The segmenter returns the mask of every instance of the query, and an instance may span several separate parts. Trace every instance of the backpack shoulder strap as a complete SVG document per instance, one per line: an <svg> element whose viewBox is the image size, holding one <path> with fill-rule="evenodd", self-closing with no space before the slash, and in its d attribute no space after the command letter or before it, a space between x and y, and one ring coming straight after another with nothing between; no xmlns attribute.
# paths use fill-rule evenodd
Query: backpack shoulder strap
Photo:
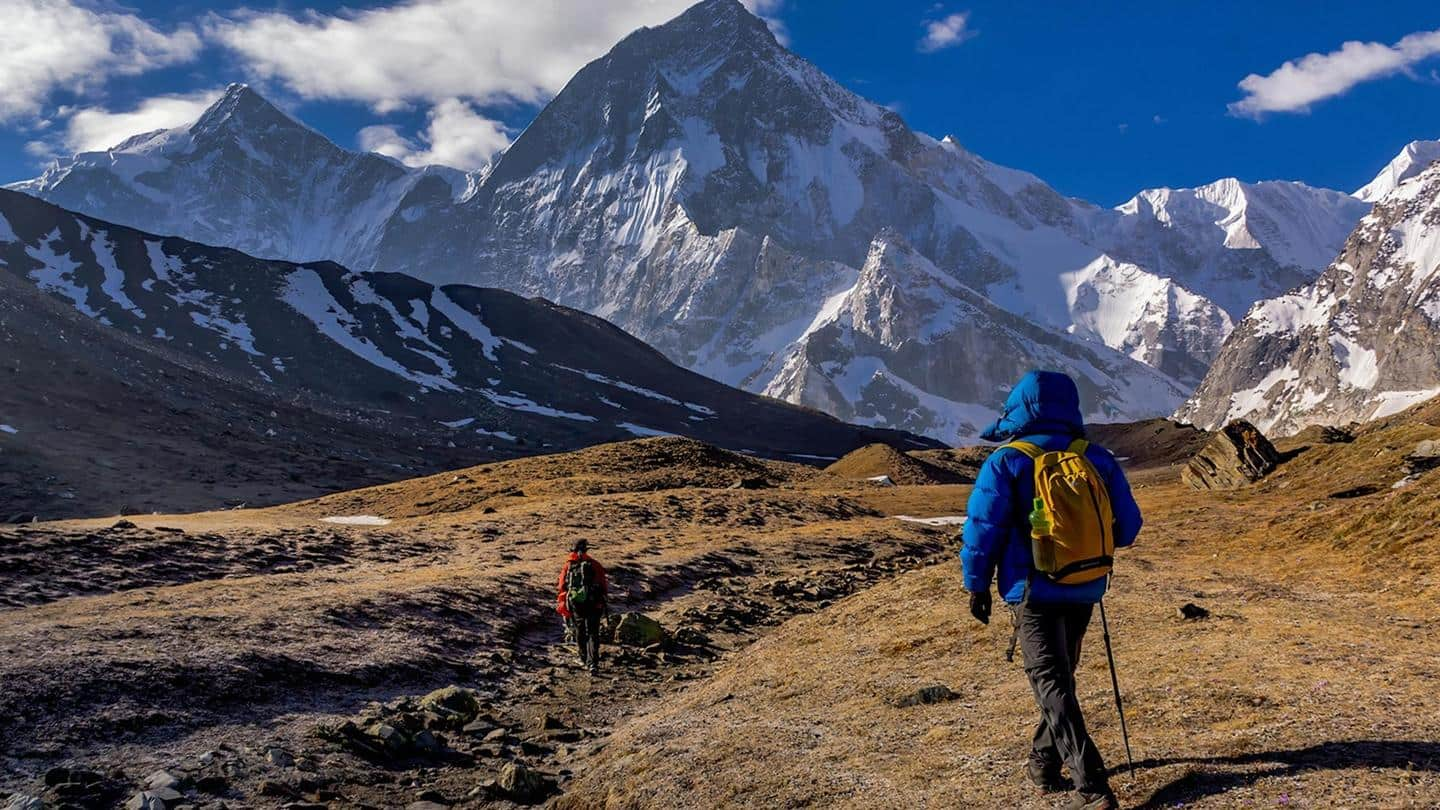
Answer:
<svg viewBox="0 0 1440 810"><path fill-rule="evenodd" d="M1036 460L1046 452L1040 447L1032 443L1018 440L1002 445L1001 449L1009 448L1017 450L1021 452L1031 459Z"/></svg>

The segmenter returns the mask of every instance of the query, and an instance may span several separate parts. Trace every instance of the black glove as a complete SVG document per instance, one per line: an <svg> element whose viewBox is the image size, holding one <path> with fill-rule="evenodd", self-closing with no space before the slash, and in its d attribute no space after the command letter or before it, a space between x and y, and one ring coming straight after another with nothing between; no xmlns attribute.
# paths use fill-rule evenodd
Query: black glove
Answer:
<svg viewBox="0 0 1440 810"><path fill-rule="evenodd" d="M982 592L971 592L970 597L970 613L982 624L988 625L992 609L992 601L991 594L988 589Z"/></svg>

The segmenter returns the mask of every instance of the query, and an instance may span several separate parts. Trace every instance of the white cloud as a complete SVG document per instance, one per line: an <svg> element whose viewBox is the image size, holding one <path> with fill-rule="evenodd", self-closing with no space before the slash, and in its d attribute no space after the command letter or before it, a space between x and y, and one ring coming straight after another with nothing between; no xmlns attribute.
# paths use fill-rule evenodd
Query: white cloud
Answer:
<svg viewBox="0 0 1440 810"><path fill-rule="evenodd" d="M502 124L477 114L469 105L458 99L445 99L430 111L428 128L419 137L423 145L405 137L394 126L382 125L366 127L357 134L360 148L389 156L412 166L438 164L466 170L477 169L489 163L494 155L509 145L510 140Z"/></svg>
<svg viewBox="0 0 1440 810"><path fill-rule="evenodd" d="M788 30L779 15L785 0L741 0L743 5L754 14L764 20L778 41L787 48L790 44L790 38Z"/></svg>
<svg viewBox="0 0 1440 810"><path fill-rule="evenodd" d="M100 151L116 145L134 135L191 123L221 96L224 90L215 89L180 95L165 95L146 99L129 111L114 112L100 107L81 108L69 116L63 138L63 144L69 152Z"/></svg>
<svg viewBox="0 0 1440 810"><path fill-rule="evenodd" d="M202 46L196 33L186 26L166 34L135 15L87 8L69 0L0 0L0 95L0 122L37 114L50 94L59 88L78 92L97 85L110 75L135 75L152 69L193 59Z"/></svg>
<svg viewBox="0 0 1440 810"><path fill-rule="evenodd" d="M940 19L927 22L926 33L917 46L921 52L930 53L958 45L974 37L976 33L968 28L969 11L951 14Z"/></svg>
<svg viewBox="0 0 1440 810"><path fill-rule="evenodd" d="M312 12L298 17L279 12L245 12L235 17L212 16L205 28L215 40L238 53L259 77L279 80L305 99L358 99L384 111L406 102L460 98L486 103L504 101L539 102L558 92L580 67L609 50L616 42L641 26L660 24L684 11L694 0L541 0L518 10L513 0L409 0L395 5L331 15ZM746 5L758 14L772 17L782 4L777 0L750 0Z"/></svg>
<svg viewBox="0 0 1440 810"><path fill-rule="evenodd" d="M1440 53L1440 30L1412 33L1393 45L1371 42L1349 41L1336 50L1326 53L1311 53L1297 59L1288 61L1268 75L1251 74L1237 84L1246 95L1228 106L1232 115L1255 117L1271 112L1304 112L1314 103L1342 94L1358 84L1404 72L1417 63Z"/></svg>

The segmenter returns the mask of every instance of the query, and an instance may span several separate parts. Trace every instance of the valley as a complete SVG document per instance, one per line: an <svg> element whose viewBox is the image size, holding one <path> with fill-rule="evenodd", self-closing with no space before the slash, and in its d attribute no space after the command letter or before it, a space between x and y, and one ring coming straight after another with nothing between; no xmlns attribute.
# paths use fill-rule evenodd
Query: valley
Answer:
<svg viewBox="0 0 1440 810"><path fill-rule="evenodd" d="M50 523L4 529L4 672L8 738L26 740L5 755L6 790L46 792L41 776L63 762L104 776L96 788L124 799L160 769L175 777L187 803L290 806L509 806L518 797L493 784L510 763L521 763L555 807L712 806L716 802L884 807L999 801L1018 807L1052 806L1019 778L1032 700L1018 669L1003 662L1005 617L982 629L964 614L950 523L915 519L963 514L966 483L880 485L794 464L748 458L687 440L660 437L478 467L266 509ZM1398 489L1406 455L1420 440L1440 438L1434 404L1364 427L1339 444L1308 435L1280 442L1288 461L1260 483L1237 491L1197 493L1181 484L1173 455L1127 461L1148 524L1139 545L1124 557L1109 607L1139 769L1114 778L1127 807L1313 805L1339 795L1365 806L1427 806L1440 797L1432 706L1436 581L1428 559L1437 482L1433 471ZM608 647L598 679L574 667L554 613L553 578L570 540L583 535L611 570L618 612L642 611L664 625L667 639L655 647ZM1097 633L1080 678L1094 731L1113 768L1123 763ZM370 751L364 731L378 723L429 723L437 739ZM440 714L420 697L449 686L475 691L461 722ZM950 690L940 702L903 706L905 696L936 684ZM867 473L896 459L873 453L848 468ZM378 526L329 524L324 518L373 516ZM1204 619L1179 618L1184 603L1203 607ZM1162 436L1165 426L1136 425L1135 436ZM764 759L772 768L736 769L730 763Z"/></svg>

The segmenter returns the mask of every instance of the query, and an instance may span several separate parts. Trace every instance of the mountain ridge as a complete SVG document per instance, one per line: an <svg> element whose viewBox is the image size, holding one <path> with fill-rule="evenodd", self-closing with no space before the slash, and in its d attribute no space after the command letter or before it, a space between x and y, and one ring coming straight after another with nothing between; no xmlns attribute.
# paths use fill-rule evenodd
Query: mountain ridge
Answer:
<svg viewBox="0 0 1440 810"><path fill-rule="evenodd" d="M765 23L731 0L699 3L667 24L638 30L579 71L487 170L457 177L436 169L406 170L389 162L379 173L403 172L390 185L354 180L334 219L275 204L275 223L246 220L246 238L201 240L248 247L301 246L361 270L391 270L441 283L472 283L542 297L610 319L681 365L755 391L765 390L765 370L795 351L828 300L859 274L879 233L893 231L958 283L1041 327L1114 349L1134 362L1114 371L1151 387L1142 401L1160 402L1164 391L1197 387L1231 329L1253 303L1315 280L1369 205L1341 193L1278 180L1254 184L1225 179L1196 189L1149 189L1113 210L1062 196L1032 174L995 165L966 150L951 136L938 140L911 130L900 116L849 91L777 42ZM58 172L31 193L94 202ZM256 208L287 199L280 181L253 190ZM933 373L916 370L905 383L933 394ZM994 393L976 390L963 404L995 408Z"/></svg>

